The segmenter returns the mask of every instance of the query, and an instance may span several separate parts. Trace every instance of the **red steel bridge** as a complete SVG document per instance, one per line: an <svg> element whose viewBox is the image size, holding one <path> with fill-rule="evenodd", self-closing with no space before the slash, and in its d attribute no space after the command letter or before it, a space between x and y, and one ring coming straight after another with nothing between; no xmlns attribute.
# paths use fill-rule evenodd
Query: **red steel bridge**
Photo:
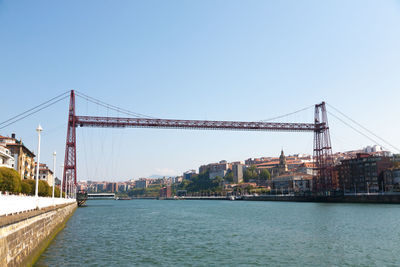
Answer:
<svg viewBox="0 0 400 267"><path fill-rule="evenodd" d="M333 165L332 150L325 102L315 105L315 115L313 123L289 123L267 122L220 121L196 120L182 120L143 118L100 117L90 116L82 116L76 115L75 104L75 92L71 89L66 143L64 169L63 172L63 191L65 192L67 183L67 179L76 184L77 180L76 147L76 127L94 127L123 128L127 127L138 128L160 128L224 130L266 131L297 132L314 132L314 145L313 152L316 174L314 178L314 189L316 193L325 194L336 189L336 183L334 180L332 169Z"/></svg>

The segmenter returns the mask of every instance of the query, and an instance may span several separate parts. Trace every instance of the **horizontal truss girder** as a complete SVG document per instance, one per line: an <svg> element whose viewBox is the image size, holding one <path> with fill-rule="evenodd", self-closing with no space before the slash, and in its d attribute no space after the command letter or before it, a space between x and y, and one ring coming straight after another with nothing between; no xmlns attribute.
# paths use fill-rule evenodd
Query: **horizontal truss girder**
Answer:
<svg viewBox="0 0 400 267"><path fill-rule="evenodd" d="M172 128L195 129L224 130L239 130L262 131L277 131L300 132L313 132L320 129L320 125L317 125L309 123L290 123L268 122L253 122L231 121L215 121L193 120L154 119L142 118L130 118L108 117L84 116L75 116L75 125L83 127L97 127L120 128L130 127L145 128Z"/></svg>

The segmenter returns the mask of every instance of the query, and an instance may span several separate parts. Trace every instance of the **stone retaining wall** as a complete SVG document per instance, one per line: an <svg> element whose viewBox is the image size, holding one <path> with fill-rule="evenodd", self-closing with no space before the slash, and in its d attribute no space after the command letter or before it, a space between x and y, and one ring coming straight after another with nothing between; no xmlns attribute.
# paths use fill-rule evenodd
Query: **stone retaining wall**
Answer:
<svg viewBox="0 0 400 267"><path fill-rule="evenodd" d="M50 209L40 210L30 216L22 216L19 214L0 218L0 246L0 266L22 266L31 265L32 263L48 245L49 243L54 237L64 226L66 222L73 213L77 207L76 203L60 206ZM3 221L7 219L7 223Z"/></svg>

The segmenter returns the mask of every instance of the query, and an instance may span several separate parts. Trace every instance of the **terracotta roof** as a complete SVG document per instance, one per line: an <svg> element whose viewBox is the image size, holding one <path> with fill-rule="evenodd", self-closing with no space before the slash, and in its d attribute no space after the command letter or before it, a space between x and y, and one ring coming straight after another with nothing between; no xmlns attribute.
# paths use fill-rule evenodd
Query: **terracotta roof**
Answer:
<svg viewBox="0 0 400 267"><path fill-rule="evenodd" d="M11 139L15 140L15 138L2 136L0 134L0 139Z"/></svg>

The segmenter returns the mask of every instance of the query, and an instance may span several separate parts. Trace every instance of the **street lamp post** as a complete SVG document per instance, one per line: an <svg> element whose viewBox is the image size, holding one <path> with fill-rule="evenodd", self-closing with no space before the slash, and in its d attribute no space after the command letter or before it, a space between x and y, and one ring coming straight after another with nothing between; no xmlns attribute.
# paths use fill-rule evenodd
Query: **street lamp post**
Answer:
<svg viewBox="0 0 400 267"><path fill-rule="evenodd" d="M54 202L55 183L56 173L56 151L54 151L53 154L53 175L52 196Z"/></svg>
<svg viewBox="0 0 400 267"><path fill-rule="evenodd" d="M69 181L70 185L70 191L69 189L70 198L74 197L73 196L73 184L72 177L70 177L70 183Z"/></svg>
<svg viewBox="0 0 400 267"><path fill-rule="evenodd" d="M61 177L60 191L60 195L59 198L61 199L62 198L63 188L63 177ZM61 165L62 171L63 169L63 167L65 166Z"/></svg>
<svg viewBox="0 0 400 267"><path fill-rule="evenodd" d="M66 178L65 193L65 198L68 198L69 184L69 178L67 174L66 173Z"/></svg>
<svg viewBox="0 0 400 267"><path fill-rule="evenodd" d="M42 126L41 128L40 124L39 124L36 130L38 133L38 150L37 161L36 178L35 193L36 203L37 209L39 205L38 200L38 187L40 163L40 135L42 130L43 132Z"/></svg>
<svg viewBox="0 0 400 267"><path fill-rule="evenodd" d="M72 177L70 177L69 182L69 195L71 199L73 194L72 187Z"/></svg>

